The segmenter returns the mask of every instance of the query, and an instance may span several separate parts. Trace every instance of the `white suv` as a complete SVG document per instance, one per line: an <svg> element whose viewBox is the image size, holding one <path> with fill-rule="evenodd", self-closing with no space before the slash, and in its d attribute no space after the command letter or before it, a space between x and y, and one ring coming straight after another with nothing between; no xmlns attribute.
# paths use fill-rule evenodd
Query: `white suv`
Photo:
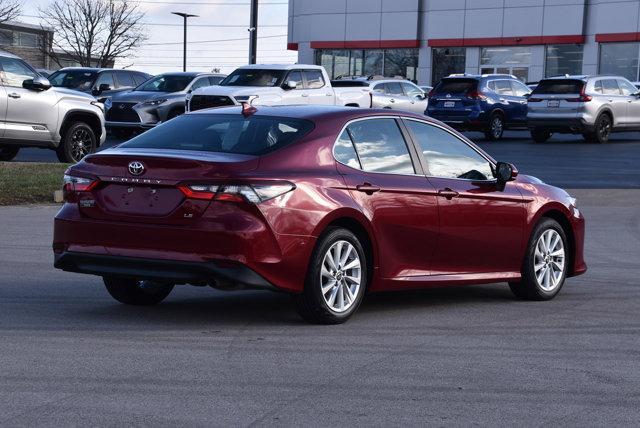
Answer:
<svg viewBox="0 0 640 428"><path fill-rule="evenodd" d="M60 162L77 162L86 155L95 151L106 139L104 114L102 106L95 98L90 95L69 89L52 87L49 81L36 72L32 67L15 55L0 51L0 161L9 161L15 158L21 147L37 147L54 149Z"/></svg>

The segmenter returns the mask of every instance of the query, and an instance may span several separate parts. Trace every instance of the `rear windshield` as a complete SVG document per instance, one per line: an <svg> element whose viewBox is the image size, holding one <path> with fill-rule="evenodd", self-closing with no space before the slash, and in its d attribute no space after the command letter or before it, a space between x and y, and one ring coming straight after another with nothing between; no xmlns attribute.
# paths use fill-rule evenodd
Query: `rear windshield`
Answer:
<svg viewBox="0 0 640 428"><path fill-rule="evenodd" d="M184 150L255 155L261 155L278 149L288 145L298 140L313 129L313 123L306 120L288 118L264 116L253 116L245 117L238 113L237 115L205 114L192 114L180 116L150 130L119 146L125 148L142 148Z"/></svg>
<svg viewBox="0 0 640 428"><path fill-rule="evenodd" d="M580 80L565 80L555 79L553 80L544 80L539 83L536 87L533 92L535 94L579 94L584 86L584 82Z"/></svg>
<svg viewBox="0 0 640 428"><path fill-rule="evenodd" d="M436 93L465 93L476 90L478 82L474 79L443 79L436 87L434 91Z"/></svg>

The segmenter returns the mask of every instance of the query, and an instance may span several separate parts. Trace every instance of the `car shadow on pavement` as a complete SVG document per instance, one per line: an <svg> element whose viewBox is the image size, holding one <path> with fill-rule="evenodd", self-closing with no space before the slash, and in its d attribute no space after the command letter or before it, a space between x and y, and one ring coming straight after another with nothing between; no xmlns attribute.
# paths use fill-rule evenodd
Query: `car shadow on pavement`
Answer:
<svg viewBox="0 0 640 428"><path fill-rule="evenodd" d="M208 328L213 324L223 326L258 324L266 326L281 325L305 325L304 321L297 315L292 299L289 295L269 292L222 292L215 295L205 295L201 297L192 297L172 296L159 305L151 307L129 306L113 303L103 304L81 309L77 313L85 323L99 323L102 328L120 329L124 327L133 326L138 330L148 328ZM480 304L490 302L502 302L515 301L506 284L505 285L471 286L427 289L423 290L373 293L366 296L358 312L362 314L371 314L402 310L427 310L435 307Z"/></svg>

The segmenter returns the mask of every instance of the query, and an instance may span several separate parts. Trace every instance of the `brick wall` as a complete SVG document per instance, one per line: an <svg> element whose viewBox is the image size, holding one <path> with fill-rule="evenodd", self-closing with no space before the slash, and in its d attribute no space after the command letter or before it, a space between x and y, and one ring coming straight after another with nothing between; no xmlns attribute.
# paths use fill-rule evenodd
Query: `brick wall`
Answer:
<svg viewBox="0 0 640 428"><path fill-rule="evenodd" d="M51 60L48 57L41 49L15 46L0 45L0 50L6 51L18 56L23 59L27 62L33 67L39 69L49 69Z"/></svg>

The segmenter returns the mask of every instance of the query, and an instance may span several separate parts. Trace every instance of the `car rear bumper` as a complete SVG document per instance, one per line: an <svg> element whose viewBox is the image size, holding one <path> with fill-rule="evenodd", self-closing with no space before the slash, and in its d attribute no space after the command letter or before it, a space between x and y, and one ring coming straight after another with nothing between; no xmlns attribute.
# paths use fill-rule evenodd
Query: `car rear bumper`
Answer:
<svg viewBox="0 0 640 428"><path fill-rule="evenodd" d="M581 117L577 116L573 117L563 117L559 118L547 117L527 117L527 127L530 129L543 129L551 132L564 133L573 133L577 134L586 132L590 132L594 129L593 125Z"/></svg>
<svg viewBox="0 0 640 428"><path fill-rule="evenodd" d="M152 259L66 251L55 255L54 267L69 272L83 273L104 276L127 277L139 279L161 280L179 283L204 283L227 287L231 284L253 289L279 290L273 284L246 266L239 263L235 264L230 264L226 261L191 262L175 260Z"/></svg>
<svg viewBox="0 0 640 428"><path fill-rule="evenodd" d="M444 123L455 129L466 130L482 130L486 129L488 125L488 121L485 113L479 110L461 111L456 111L436 109L431 110L427 109L427 115L432 118Z"/></svg>

